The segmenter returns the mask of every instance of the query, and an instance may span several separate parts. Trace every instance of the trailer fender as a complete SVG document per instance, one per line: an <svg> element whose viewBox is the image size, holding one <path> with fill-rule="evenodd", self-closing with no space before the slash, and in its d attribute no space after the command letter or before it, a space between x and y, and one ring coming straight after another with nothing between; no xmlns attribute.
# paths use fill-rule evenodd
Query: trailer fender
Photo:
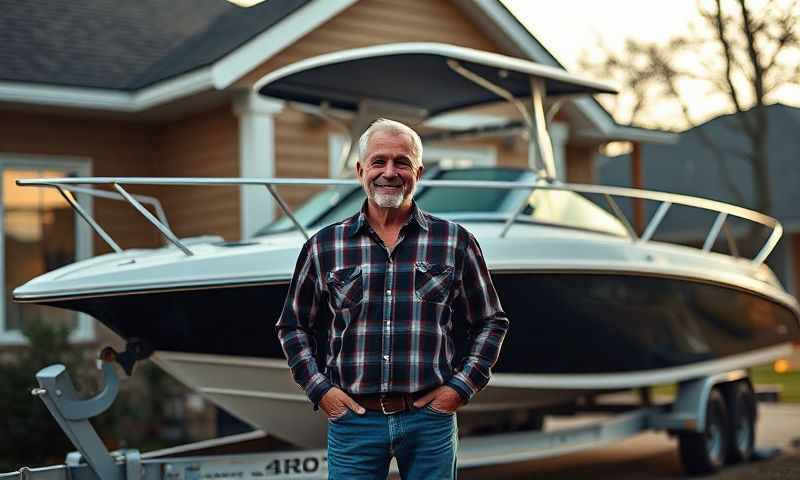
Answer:
<svg viewBox="0 0 800 480"><path fill-rule="evenodd" d="M685 431L704 432L706 425L706 410L708 400L713 388L720 385L740 381L748 378L747 370L736 370L732 371L685 381L678 384L678 391L670 412L653 416L651 426L656 429L662 429L670 431Z"/></svg>

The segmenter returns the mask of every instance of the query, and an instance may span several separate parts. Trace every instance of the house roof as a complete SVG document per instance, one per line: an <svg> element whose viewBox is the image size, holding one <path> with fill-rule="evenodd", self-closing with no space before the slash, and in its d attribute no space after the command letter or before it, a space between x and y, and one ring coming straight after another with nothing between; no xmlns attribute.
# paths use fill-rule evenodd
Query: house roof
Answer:
<svg viewBox="0 0 800 480"><path fill-rule="evenodd" d="M0 18L0 80L66 86L131 91L140 89L211 64L231 52L306 4L310 0L272 0L250 8L242 8L222 0L141 0L121 2L110 0L38 0L31 2L3 2L3 13Z"/></svg>
<svg viewBox="0 0 800 480"><path fill-rule="evenodd" d="M0 102L125 112L139 112L202 92L225 89L277 53L352 5L359 0L270 0L246 9L222 0L141 0L131 1L97 0L38 0L34 2L4 1L0 25ZM499 0L451 0L499 45L515 55L557 68L564 69ZM575 120L572 138L593 143L614 140L672 143L675 136L664 132L631 128L620 125L593 99L585 97L568 102L565 108Z"/></svg>
<svg viewBox="0 0 800 480"><path fill-rule="evenodd" d="M674 145L643 145L642 150L644 187L651 190L665 191L709 198L750 208L756 208L753 170L749 162L740 155L748 151L748 140L734 127L738 121L736 113L718 117L680 134L678 143ZM800 109L774 103L766 108L769 129L767 141L768 174L771 187L772 215L784 224L787 231L800 231L800 213L797 208L800 203L800 171L797 167L800 156L800 143L795 132L800 131ZM682 233L688 236L705 234L713 221L712 214L688 210L671 212L665 218L659 230L666 232ZM598 164L598 182L605 184L623 186L630 186L630 155L623 155ZM724 150L724 158L718 159L702 139L700 130ZM740 202L727 182L732 183L743 196ZM649 205L648 219L652 215L655 205ZM752 109L743 115L753 115Z"/></svg>

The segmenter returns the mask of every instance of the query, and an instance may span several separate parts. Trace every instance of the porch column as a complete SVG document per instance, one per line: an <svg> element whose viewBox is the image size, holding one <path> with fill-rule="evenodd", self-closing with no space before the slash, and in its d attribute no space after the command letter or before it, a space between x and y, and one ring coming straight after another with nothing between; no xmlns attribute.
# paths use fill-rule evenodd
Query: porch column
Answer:
<svg viewBox="0 0 800 480"><path fill-rule="evenodd" d="M234 113L239 119L239 175L244 178L265 177L274 177L276 173L274 115L280 112L284 105L282 101L261 97L251 91L235 99L233 109ZM249 238L259 229L274 219L274 204L271 196L263 186L240 187L240 230L242 239Z"/></svg>

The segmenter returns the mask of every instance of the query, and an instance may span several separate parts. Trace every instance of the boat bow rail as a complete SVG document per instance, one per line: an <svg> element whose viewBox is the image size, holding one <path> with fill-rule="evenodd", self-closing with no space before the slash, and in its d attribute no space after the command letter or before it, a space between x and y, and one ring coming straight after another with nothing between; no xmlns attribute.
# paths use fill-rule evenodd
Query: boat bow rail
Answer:
<svg viewBox="0 0 800 480"><path fill-rule="evenodd" d="M715 220L707 233L701 250L709 253L720 233L724 231L733 252L736 252L735 241L725 223L728 217L735 217L770 229L770 233L759 251L750 260L755 267L762 264L777 245L783 231L781 224L773 217L748 209L713 200L678 194L611 186L565 183L541 180L533 181L421 180L419 186L424 187L475 189L527 190L532 194L538 190L550 190L599 195L605 198L611 211L624 226L632 243L643 243L651 241L666 214L674 204L709 211L716 215ZM17 185L57 189L72 207L113 250L119 253L124 251L102 227L68 192L74 191L99 197L127 201L172 244L188 256L194 255L191 249L172 232L159 202L152 197L130 194L123 186L260 186L265 188L297 230L308 240L307 225L302 225L275 187L284 186L307 187L359 186L359 182L354 179L273 178L222 178L73 177L69 178L23 179L17 180ZM642 234L638 235L614 198L638 199L657 202L658 206ZM522 219L521 215L531 199L528 194L516 208L508 213L499 235L505 237L514 224ZM157 213L153 215L142 203L149 203ZM99 188L112 187L115 191Z"/></svg>

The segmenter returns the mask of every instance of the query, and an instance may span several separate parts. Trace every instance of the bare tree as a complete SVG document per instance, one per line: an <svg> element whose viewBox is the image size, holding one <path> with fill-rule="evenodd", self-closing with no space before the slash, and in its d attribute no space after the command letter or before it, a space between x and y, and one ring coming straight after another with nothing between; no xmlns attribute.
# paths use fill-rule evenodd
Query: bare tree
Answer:
<svg viewBox="0 0 800 480"><path fill-rule="evenodd" d="M655 44L629 39L621 52L613 52L602 45L595 52L586 52L581 62L582 69L617 80L623 93L611 108L618 121L664 129L692 128L698 124L682 87L689 83L704 85L709 99L722 98L726 106L720 113L737 113L727 126L747 139L747 148L743 150L719 144L700 129L695 130L721 167L722 179L740 204L745 204L745 198L731 177L726 163L730 158L745 161L752 167L755 196L753 208L766 213L772 211L766 142L769 128L765 107L780 88L792 84L800 83L800 34L797 23L800 12L797 1L766 0L758 3L746 0L708 0L697 2L701 19L699 24L690 26L685 34L675 36L667 44ZM677 107L679 124L652 120L653 108Z"/></svg>

